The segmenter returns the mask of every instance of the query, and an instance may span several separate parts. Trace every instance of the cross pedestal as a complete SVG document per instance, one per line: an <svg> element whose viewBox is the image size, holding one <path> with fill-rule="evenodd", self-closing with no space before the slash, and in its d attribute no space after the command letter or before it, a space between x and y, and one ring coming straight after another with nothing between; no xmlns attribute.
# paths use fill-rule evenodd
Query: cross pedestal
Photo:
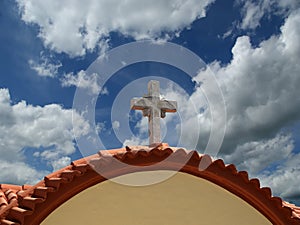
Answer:
<svg viewBox="0 0 300 225"><path fill-rule="evenodd" d="M149 136L149 145L153 145L161 143L160 124L160 119L165 117L166 112L177 112L177 101L160 100L160 86L159 81L151 80L148 84L148 94L141 98L133 98L131 101L131 109L136 110L143 110L143 116L148 116Z"/></svg>

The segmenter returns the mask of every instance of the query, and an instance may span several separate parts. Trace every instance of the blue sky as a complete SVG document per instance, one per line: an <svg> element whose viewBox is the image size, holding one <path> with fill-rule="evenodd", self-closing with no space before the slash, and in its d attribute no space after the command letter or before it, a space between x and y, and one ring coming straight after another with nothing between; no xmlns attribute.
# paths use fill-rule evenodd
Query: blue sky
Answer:
<svg viewBox="0 0 300 225"><path fill-rule="evenodd" d="M127 1L61 1L9 0L0 2L0 69L1 73L0 80L0 183L34 183L47 174L62 167L83 156L95 153L98 148L97 144L92 148L82 150L74 138L74 129L77 140L92 140L91 132L101 139L102 148L120 148L125 144L147 144L147 121L140 113L129 110L130 98L145 95L147 82L151 79L160 79L163 97L178 101L179 108L178 113L168 115L162 122L163 140L174 146L178 145L204 152L213 126L223 126L227 129L223 135L212 138L213 143L223 140L222 145L214 151L228 163L233 163L241 170L247 170L252 177L259 177L263 185L270 186L275 194L300 205L300 135L300 101L298 87L300 83L300 8L299 0L263 0L257 1L235 0L223 1L203 0L142 2L137 0ZM207 65L192 78L185 71L165 63L144 61L132 64L124 63L124 67L112 75L103 83L104 74L88 72L91 64L98 60L105 61L112 50L137 41L146 41L164 47L172 43L196 54ZM91 101L95 101L95 114L92 122L73 105L76 91L90 93ZM215 108L208 95L215 92L222 93L224 108L220 101ZM210 88L205 77L214 77L217 88ZM132 56L130 51L125 54L124 62ZM149 54L141 48L141 55ZM168 56L169 51L159 53Z"/></svg>

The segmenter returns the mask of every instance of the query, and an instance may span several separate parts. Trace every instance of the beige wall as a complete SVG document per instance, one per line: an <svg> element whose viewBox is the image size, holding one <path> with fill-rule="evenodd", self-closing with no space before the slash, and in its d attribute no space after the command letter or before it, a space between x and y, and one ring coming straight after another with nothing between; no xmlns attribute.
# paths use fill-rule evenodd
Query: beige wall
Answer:
<svg viewBox="0 0 300 225"><path fill-rule="evenodd" d="M97 224L128 225L136 225L157 224L166 225L170 224L175 225L187 225L191 224L200 225L224 225L228 224L233 225L272 225L269 221L252 207L239 198L218 186L206 180L187 174L177 173L175 176L163 182L154 185L138 187L126 186L109 181L104 182L96 185L83 191L59 207L43 221L42 225L80 224L91 225ZM158 171L154 172L145 172L122 176L123 182L128 178L133 179L138 175L145 177L158 176L165 171Z"/></svg>

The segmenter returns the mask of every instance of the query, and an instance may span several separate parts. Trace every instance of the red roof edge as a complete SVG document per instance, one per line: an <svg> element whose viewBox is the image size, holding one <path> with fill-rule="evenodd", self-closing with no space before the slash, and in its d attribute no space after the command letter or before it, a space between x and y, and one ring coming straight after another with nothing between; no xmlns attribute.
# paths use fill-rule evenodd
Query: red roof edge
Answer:
<svg viewBox="0 0 300 225"><path fill-rule="evenodd" d="M7 225L38 225L53 211L60 205L81 191L94 185L107 180L107 177L115 177L133 172L153 170L176 170L193 175L210 181L220 186L243 199L259 211L274 224L279 225L300 225L300 208L296 206L283 201L278 197L272 197L270 188L265 187L261 188L258 179L249 179L247 171L237 171L234 165L225 165L221 159L213 160L210 156L198 154L196 151L187 151L183 149L179 149L171 148L165 145L161 145L152 149L147 147L129 147L107 151L102 151L97 154L73 162L68 166L45 177L44 180L33 186L25 185L21 186L11 185L0 185L0 224ZM93 169L102 168L102 176Z"/></svg>

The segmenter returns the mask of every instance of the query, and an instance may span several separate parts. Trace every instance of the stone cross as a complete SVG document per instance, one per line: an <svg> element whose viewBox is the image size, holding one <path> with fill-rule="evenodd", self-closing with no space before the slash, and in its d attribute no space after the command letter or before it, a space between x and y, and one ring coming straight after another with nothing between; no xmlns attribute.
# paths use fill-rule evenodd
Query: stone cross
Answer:
<svg viewBox="0 0 300 225"><path fill-rule="evenodd" d="M148 94L141 98L133 98L131 101L131 109L136 110L143 110L143 116L148 116L149 136L149 146L161 143L160 124L160 119L165 117L166 112L177 112L177 102L175 101L162 100L160 97L160 86L159 81L151 80L148 84Z"/></svg>

